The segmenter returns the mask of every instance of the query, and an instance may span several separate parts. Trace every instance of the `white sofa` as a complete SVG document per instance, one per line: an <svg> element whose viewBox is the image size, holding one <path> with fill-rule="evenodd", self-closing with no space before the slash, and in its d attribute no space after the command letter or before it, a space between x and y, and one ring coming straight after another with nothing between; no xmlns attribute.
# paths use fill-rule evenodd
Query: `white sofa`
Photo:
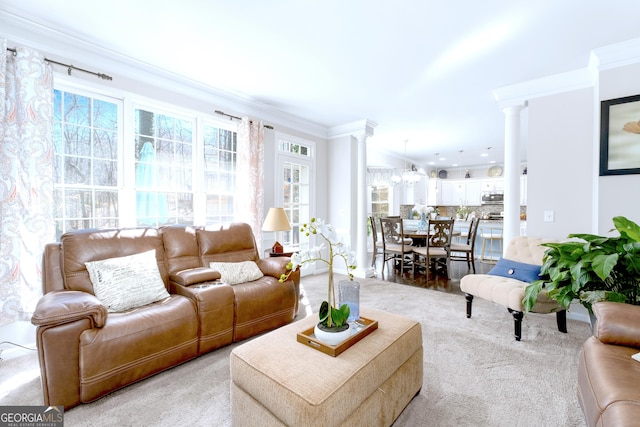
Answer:
<svg viewBox="0 0 640 427"><path fill-rule="evenodd" d="M512 314L514 319L515 339L519 341L522 335L521 330L524 309L522 301L525 295L525 288L531 281L531 271L521 271L520 267L527 270L527 266L520 266L516 263L521 263L529 265L541 266L546 247L540 245L551 240L522 236L518 236L509 242L504 256L489 274L469 274L461 278L460 286L466 297L467 318L471 318L473 297L478 297L503 306ZM555 301L548 298L544 289L539 295L537 302L531 311L535 313L556 313L558 329L562 332L567 332L566 325L566 312ZM513 277L523 277L530 276L523 281ZM503 269L502 273L493 270Z"/></svg>

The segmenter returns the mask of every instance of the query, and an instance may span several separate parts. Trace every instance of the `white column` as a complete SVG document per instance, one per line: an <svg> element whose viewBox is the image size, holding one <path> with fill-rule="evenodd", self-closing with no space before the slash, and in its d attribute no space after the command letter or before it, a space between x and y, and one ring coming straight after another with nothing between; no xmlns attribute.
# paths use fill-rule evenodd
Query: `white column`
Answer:
<svg viewBox="0 0 640 427"><path fill-rule="evenodd" d="M368 210L367 203L368 199L367 188L367 167L366 144L367 134L362 134L357 137L357 154L358 158L357 169L357 205L356 210L357 216L356 227L357 225L356 249L357 270L353 273L358 277L373 277L375 273L368 260L367 243L367 233L368 229L367 224Z"/></svg>
<svg viewBox="0 0 640 427"><path fill-rule="evenodd" d="M368 266L367 237L367 215L368 211L366 142L368 137L373 136L374 130L377 124L367 119L358 121L329 129L329 139L340 138L348 136L349 140L350 160L350 167L348 179L343 173L340 184L350 189L351 198L349 202L348 217L350 244L351 250L355 251L357 267L353 274L357 277L365 278L373 276L374 272L372 268ZM355 138L356 144L355 151L353 144Z"/></svg>
<svg viewBox="0 0 640 427"><path fill-rule="evenodd" d="M504 202L503 256L508 244L512 239L520 234L520 136L521 112L525 106L521 105L515 105L502 109L505 116L505 128L504 183L505 187Z"/></svg>

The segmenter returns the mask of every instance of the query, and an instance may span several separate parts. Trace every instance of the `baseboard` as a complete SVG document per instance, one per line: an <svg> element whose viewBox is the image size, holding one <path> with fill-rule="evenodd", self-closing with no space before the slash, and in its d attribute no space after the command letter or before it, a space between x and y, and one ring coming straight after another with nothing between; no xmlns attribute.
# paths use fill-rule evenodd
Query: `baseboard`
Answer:
<svg viewBox="0 0 640 427"><path fill-rule="evenodd" d="M31 353L36 350L35 337L35 331L36 327L29 322L25 321L18 321L0 326L0 359L5 360L27 354Z"/></svg>
<svg viewBox="0 0 640 427"><path fill-rule="evenodd" d="M572 304L567 312L567 319L570 319L580 321L587 323L590 323L590 317L588 312L586 308L579 303L572 303Z"/></svg>

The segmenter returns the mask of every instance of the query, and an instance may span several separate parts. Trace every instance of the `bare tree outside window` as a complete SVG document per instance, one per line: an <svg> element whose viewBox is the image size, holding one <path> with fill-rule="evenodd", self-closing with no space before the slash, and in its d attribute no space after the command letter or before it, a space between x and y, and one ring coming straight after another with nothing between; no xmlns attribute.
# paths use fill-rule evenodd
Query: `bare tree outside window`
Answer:
<svg viewBox="0 0 640 427"><path fill-rule="evenodd" d="M118 165L118 135L117 104L76 94L55 90L54 94L55 198L54 214L56 225L56 233L58 237L67 231L85 228L118 226L118 193L117 189Z"/></svg>
<svg viewBox="0 0 640 427"><path fill-rule="evenodd" d="M194 224L194 195L192 179L193 173L193 121L141 109L136 109L136 221L137 225L158 226L172 224Z"/></svg>
<svg viewBox="0 0 640 427"><path fill-rule="evenodd" d="M207 224L220 224L234 221L234 197L236 185L235 173L236 169L236 158L237 136L236 132L220 128L212 123L205 123L204 128L204 191L206 195L206 205L205 212Z"/></svg>
<svg viewBox="0 0 640 427"><path fill-rule="evenodd" d="M149 108L134 108L134 127L126 132L118 125L122 120L122 101L82 90L75 91L56 89L54 93L54 109L55 203L54 210L57 238L68 231L89 228L119 228L122 223L156 227L168 224L213 224L233 222L235 217L234 207L237 135L235 131L223 128L215 122L204 118L202 135L195 134L197 116L155 111ZM197 144L202 147L204 159L196 159ZM195 205L204 207L203 211L195 213ZM123 158L128 155L134 158Z"/></svg>

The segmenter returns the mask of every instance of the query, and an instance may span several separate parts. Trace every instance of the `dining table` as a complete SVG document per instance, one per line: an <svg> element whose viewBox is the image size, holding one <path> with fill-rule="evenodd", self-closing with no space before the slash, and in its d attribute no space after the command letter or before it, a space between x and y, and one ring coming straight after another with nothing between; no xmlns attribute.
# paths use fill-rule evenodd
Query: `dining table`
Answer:
<svg viewBox="0 0 640 427"><path fill-rule="evenodd" d="M425 230L410 229L406 230L403 230L403 237L407 238L411 238L413 241L413 246L426 246L426 241L430 236L430 232ZM461 236L460 230L453 229L452 233L452 237Z"/></svg>

